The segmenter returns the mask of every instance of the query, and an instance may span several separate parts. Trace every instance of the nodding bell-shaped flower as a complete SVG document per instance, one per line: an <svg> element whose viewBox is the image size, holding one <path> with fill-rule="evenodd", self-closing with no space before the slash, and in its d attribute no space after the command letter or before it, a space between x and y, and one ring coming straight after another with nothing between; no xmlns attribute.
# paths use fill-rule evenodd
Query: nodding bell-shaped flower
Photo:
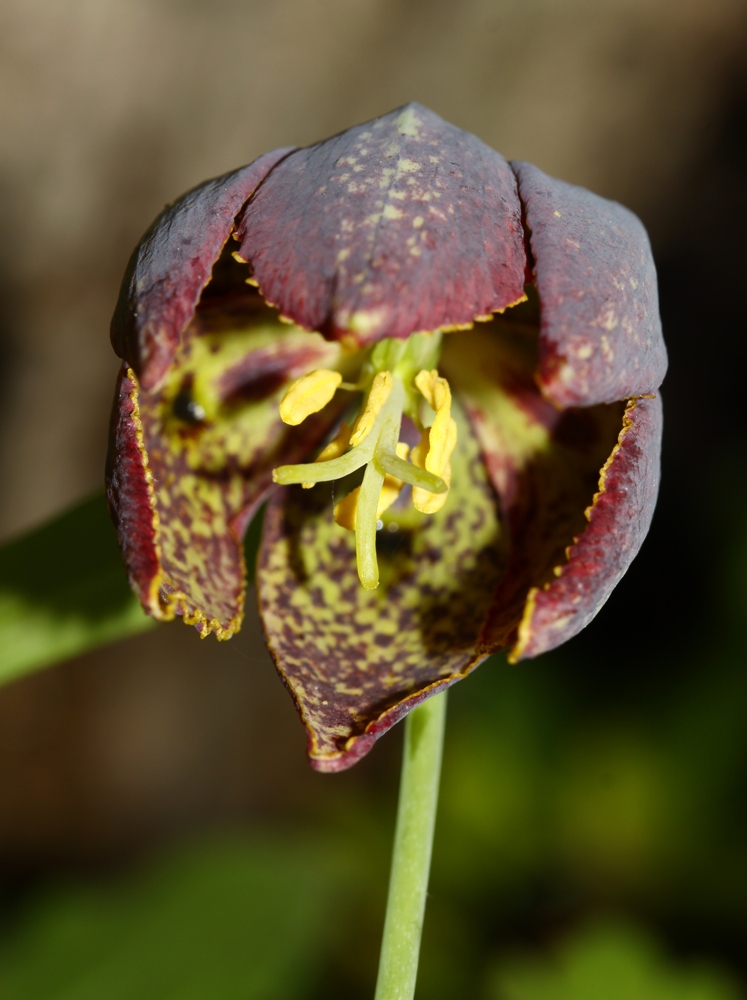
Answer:
<svg viewBox="0 0 747 1000"><path fill-rule="evenodd" d="M131 257L112 324L113 345L123 361L115 402L108 470L108 497L132 585L147 612L164 621L180 616L204 635L228 638L241 626L245 588L243 534L265 503L256 590L270 650L307 728L310 759L318 770L342 770L367 752L378 737L420 701L460 679L496 650L508 649L511 661L533 657L570 639L593 618L633 559L649 527L658 489L661 405L657 391L666 369L653 262L645 229L630 211L522 163L507 163L498 153L421 106L410 105L308 148L279 150L189 192L160 215Z"/></svg>

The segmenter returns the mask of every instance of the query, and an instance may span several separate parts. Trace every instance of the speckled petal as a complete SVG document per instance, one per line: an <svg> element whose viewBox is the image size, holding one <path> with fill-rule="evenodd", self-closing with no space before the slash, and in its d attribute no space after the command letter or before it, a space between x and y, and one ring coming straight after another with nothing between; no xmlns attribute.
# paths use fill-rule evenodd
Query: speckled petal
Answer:
<svg viewBox="0 0 747 1000"><path fill-rule="evenodd" d="M666 372L667 359L659 317L656 272L646 231L636 216L623 206L548 176L529 163L513 162L530 237L537 288L542 308L539 381L546 396L559 406L589 406L656 392Z"/></svg>
<svg viewBox="0 0 747 1000"><path fill-rule="evenodd" d="M237 231L242 259L249 261L265 299L302 327L363 345L385 337L401 338L420 331L470 324L477 317L501 310L522 298L527 262L516 181L506 161L477 138L449 124L421 105L412 104L304 150L298 150L276 167L245 208Z"/></svg>
<svg viewBox="0 0 747 1000"><path fill-rule="evenodd" d="M118 380L112 414L107 474L107 500L116 524L120 547L128 573L130 583L145 609L152 614L159 611L158 590L160 579L160 557L157 542L157 524L155 519L152 480L145 455L138 401L137 380L133 371L123 364Z"/></svg>
<svg viewBox="0 0 747 1000"><path fill-rule="evenodd" d="M258 566L258 597L269 645L279 670L295 700L308 734L308 749L312 765L323 772L346 769L369 750L377 738L424 698L465 675L479 659L474 653L493 590L505 564L504 543L497 516L496 500L474 439L460 409L455 405L460 444L453 458L454 478L449 501L441 512L428 517L413 510L405 495L384 516L384 526L377 537L381 584L375 592L363 589L356 573L354 538L333 523L331 498L319 486L312 494L295 487L275 494L268 503Z"/></svg>
<svg viewBox="0 0 747 1000"><path fill-rule="evenodd" d="M513 645L531 592L554 578L554 568L565 563L565 552L586 525L584 514L598 489L600 470L614 449L623 423L623 403L560 411L541 395L532 377L537 347L537 330L500 317L492 323L448 341L441 365L466 407L500 503L510 542L508 566L494 593L479 649L485 655Z"/></svg>
<svg viewBox="0 0 747 1000"><path fill-rule="evenodd" d="M536 656L569 640L590 622L605 602L635 557L649 529L658 493L662 420L661 397L632 399L626 408L623 427L618 443L601 473L598 492L586 513L588 525L568 551L566 558L555 571L555 578L543 587L530 592L515 646L509 655L512 662Z"/></svg>
<svg viewBox="0 0 747 1000"><path fill-rule="evenodd" d="M183 331L193 315L201 294L210 277L213 266L229 236L239 209L274 165L290 152L289 147L263 155L250 165L201 184L164 209L145 235L133 253L124 276L111 327L111 337L115 351L136 373L143 388L151 389L160 384L171 362Z"/></svg>
<svg viewBox="0 0 747 1000"><path fill-rule="evenodd" d="M240 627L243 610L245 568L241 539L252 512L271 488L271 472L274 465L301 460L339 416L344 401L336 401L297 429L285 427L278 415L278 402L287 383L310 367L335 365L340 348L318 336L279 323L275 314L261 304L247 315L243 299L236 309L219 299L200 308L185 333L160 388L145 389L130 368L123 367L114 413L108 476L108 495L132 585L146 610L161 621L180 615L204 636L213 630L219 638L227 638Z"/></svg>

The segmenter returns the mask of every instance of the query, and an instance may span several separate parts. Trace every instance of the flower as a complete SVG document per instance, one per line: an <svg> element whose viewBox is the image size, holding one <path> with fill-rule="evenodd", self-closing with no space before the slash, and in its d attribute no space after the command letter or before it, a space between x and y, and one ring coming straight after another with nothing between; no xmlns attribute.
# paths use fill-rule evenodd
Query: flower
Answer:
<svg viewBox="0 0 747 1000"><path fill-rule="evenodd" d="M658 488L661 406L657 391L666 370L654 268L645 229L624 207L549 177L527 163L513 163L419 105L412 104L311 147L279 150L189 192L160 215L131 257L112 324L113 345L124 361L115 398L107 492L132 586L149 614L166 621L180 615L205 635L229 638L242 623L245 580L242 536L255 513L266 501L256 589L269 647L307 728L310 760L318 770L342 770L366 753L381 734L423 699L462 678L495 650L508 649L512 661L535 656L568 640L592 619L632 561L649 527Z"/></svg>

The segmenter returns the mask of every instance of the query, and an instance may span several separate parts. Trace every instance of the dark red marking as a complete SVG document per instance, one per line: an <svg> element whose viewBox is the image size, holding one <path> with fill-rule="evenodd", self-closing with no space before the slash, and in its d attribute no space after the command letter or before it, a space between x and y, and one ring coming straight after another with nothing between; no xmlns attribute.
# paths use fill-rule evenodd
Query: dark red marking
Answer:
<svg viewBox="0 0 747 1000"><path fill-rule="evenodd" d="M512 304L522 296L526 270L526 253L516 181L505 159L475 137L453 126L420 105L412 104L311 147L296 151L275 168L244 209L237 231L242 259L249 260L264 297L297 324L335 338L351 335L361 345L384 337L405 338L413 332L466 323Z"/></svg>
<svg viewBox="0 0 747 1000"><path fill-rule="evenodd" d="M513 162L512 167L518 179L520 197L524 205L541 309L539 382L546 395L559 406L589 406L656 392L664 377L668 362L659 319L656 273L647 233L638 218L623 206L551 177L529 163Z"/></svg>
<svg viewBox="0 0 747 1000"><path fill-rule="evenodd" d="M136 248L127 266L111 326L111 339L116 353L131 365L145 390L159 384L172 360L182 332L192 317L203 289L209 280L213 266L228 238L239 210L265 176L291 150L281 149L262 156L249 165L198 186L167 207L155 221Z"/></svg>

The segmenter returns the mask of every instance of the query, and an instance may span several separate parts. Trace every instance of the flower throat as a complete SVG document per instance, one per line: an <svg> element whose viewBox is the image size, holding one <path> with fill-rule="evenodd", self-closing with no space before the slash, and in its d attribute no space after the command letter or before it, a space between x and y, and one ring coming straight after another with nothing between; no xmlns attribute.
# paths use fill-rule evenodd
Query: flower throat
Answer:
<svg viewBox="0 0 747 1000"><path fill-rule="evenodd" d="M343 421L335 438L321 451L314 463L280 466L273 471L273 480L280 485L300 484L307 489L318 483L341 479L365 466L362 483L334 506L334 518L339 525L355 532L357 569L360 580L365 589L375 589L379 582L376 542L377 524L382 513L394 503L405 484L411 485L413 506L422 513L433 514L445 504L451 479L450 459L457 440L457 426L451 415L451 392L447 381L436 370L441 347L441 333L414 334L405 340L384 339L372 349L357 384L345 384L339 371L317 369L292 382L280 403L280 419L294 427L326 406L339 389L363 393L363 402L352 428ZM403 415L408 416L421 434L420 442L412 448L399 440Z"/></svg>

